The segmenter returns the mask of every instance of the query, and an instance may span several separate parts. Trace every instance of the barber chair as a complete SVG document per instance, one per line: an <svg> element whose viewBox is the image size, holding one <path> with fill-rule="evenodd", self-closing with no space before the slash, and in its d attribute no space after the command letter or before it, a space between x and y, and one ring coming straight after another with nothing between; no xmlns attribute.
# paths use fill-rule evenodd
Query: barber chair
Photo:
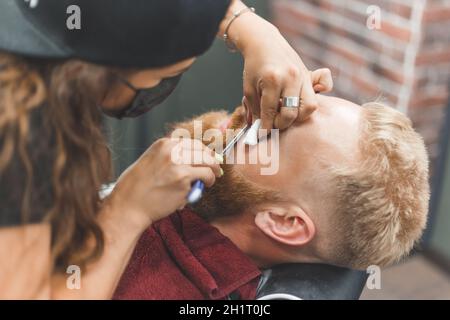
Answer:
<svg viewBox="0 0 450 320"><path fill-rule="evenodd" d="M366 272L347 269L330 265L318 264L282 264L269 269L264 270L257 290L257 300L355 300L359 299L366 282L368 275Z"/></svg>

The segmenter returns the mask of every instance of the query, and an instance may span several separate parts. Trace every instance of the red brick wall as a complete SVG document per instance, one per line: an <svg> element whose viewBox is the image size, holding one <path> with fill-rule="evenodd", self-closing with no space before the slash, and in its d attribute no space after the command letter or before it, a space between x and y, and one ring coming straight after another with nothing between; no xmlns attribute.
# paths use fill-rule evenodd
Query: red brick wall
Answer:
<svg viewBox="0 0 450 320"><path fill-rule="evenodd" d="M271 0L273 21L299 52L307 66L312 69L321 66L329 67L333 72L335 83L334 94L358 103L379 100L389 104L410 115L416 127L424 136L433 160L437 154L437 142L447 100L449 95L448 88L450 77L450 0ZM377 6L380 10L380 28L368 28L367 23L373 12L369 6Z"/></svg>

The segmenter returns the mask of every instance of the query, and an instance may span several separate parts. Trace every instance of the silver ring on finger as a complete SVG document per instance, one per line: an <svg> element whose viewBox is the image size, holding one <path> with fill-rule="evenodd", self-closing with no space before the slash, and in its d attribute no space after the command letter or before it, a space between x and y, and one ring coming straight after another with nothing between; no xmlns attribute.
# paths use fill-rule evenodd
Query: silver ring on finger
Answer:
<svg viewBox="0 0 450 320"><path fill-rule="evenodd" d="M282 107L291 108L299 108L301 103L301 98L297 96L289 96L287 97L283 97L282 100Z"/></svg>

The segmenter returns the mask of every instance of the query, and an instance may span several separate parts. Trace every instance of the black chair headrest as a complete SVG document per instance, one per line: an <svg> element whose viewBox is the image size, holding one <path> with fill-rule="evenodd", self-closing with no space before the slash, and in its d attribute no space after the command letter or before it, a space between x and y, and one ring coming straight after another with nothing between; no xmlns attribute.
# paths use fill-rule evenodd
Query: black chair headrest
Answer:
<svg viewBox="0 0 450 320"><path fill-rule="evenodd" d="M293 299L297 298L305 300L358 300L366 282L368 275L366 272L347 269L329 265L319 264L283 264L263 271L263 274L257 292L257 299Z"/></svg>

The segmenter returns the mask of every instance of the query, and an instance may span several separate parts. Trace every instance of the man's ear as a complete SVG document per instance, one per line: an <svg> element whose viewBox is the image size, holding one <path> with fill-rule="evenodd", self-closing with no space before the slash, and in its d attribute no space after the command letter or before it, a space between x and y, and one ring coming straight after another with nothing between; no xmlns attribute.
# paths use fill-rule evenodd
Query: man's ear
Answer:
<svg viewBox="0 0 450 320"><path fill-rule="evenodd" d="M300 246L309 243L313 238L315 234L315 226L312 220L306 212L301 208L295 205L281 205L276 207L264 208L257 212L255 219L256 226L264 233L271 238L281 243L294 246Z"/></svg>

